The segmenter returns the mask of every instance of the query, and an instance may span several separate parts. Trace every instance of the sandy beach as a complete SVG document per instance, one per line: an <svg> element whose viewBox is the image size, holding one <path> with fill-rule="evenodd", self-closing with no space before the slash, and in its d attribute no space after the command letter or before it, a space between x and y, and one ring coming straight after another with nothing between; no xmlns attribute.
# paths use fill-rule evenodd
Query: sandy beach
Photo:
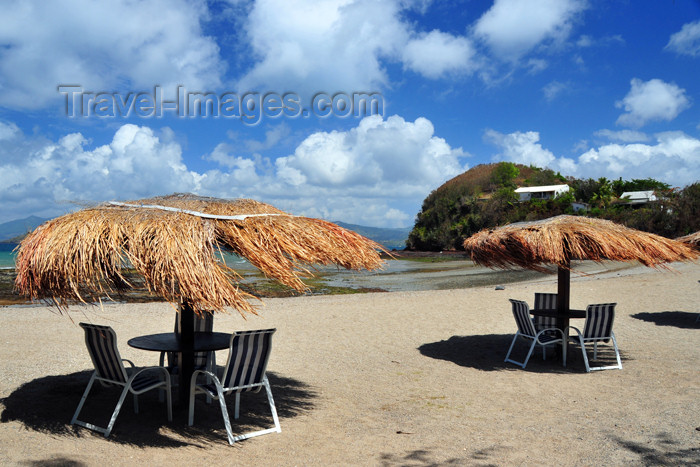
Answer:
<svg viewBox="0 0 700 467"><path fill-rule="evenodd" d="M140 397L141 413L135 414L129 397L110 437L68 425L92 370L78 321L112 325L118 336L121 355L139 366L158 364L158 354L128 347L129 337L172 330L174 311L169 303L115 304L103 308L74 306L68 318L47 307L0 306L0 465L82 466L111 465L508 465L695 465L700 464L700 417L699 324L700 264L677 264L673 273L638 267L572 277L571 306L580 309L591 303L618 302L615 329L623 360L623 369L586 373L579 349L571 345L567 369L558 360L534 354L525 370L502 361L516 329L508 298L533 301L534 292L556 292L555 275L511 284L499 291L492 285L471 288L266 299L259 317L241 318L236 312L215 316L215 331L277 328L268 370L283 432L228 445L219 407L198 401L194 428L186 425L186 410L176 409L170 424L155 393ZM264 393L242 395L240 420L233 427L239 433L271 425ZM85 417L104 424L117 398L116 392L102 391L95 398L111 408L87 407ZM216 353L219 366L225 363L227 350Z"/></svg>

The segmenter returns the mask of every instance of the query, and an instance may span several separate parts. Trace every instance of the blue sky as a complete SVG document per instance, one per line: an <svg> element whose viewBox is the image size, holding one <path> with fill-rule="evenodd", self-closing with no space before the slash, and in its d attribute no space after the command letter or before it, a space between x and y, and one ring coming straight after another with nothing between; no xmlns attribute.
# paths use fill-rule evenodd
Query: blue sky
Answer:
<svg viewBox="0 0 700 467"><path fill-rule="evenodd" d="M425 196L447 180L476 165L503 160L546 167L574 177L655 178L681 188L700 179L700 2L689 0L470 0L443 2L425 0L233 1L156 0L97 2L82 0L10 0L2 3L0 18L0 223L34 214L48 218L72 210L82 201L126 200L185 191L219 197L259 199L296 214L382 227L411 226ZM208 95L219 116L185 112L178 96ZM379 104L369 111L342 106L355 96L372 94ZM335 107L324 108L322 98L335 99Z"/></svg>

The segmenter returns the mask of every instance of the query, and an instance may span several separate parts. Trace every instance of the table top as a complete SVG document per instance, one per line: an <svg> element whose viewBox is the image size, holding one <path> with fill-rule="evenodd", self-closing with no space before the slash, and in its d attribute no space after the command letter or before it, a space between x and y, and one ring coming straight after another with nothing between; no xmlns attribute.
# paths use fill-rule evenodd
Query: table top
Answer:
<svg viewBox="0 0 700 467"><path fill-rule="evenodd" d="M556 309L531 309L529 313L535 316L556 317L561 316L567 318L586 318L586 310L572 309L569 310L568 313L564 313L560 315Z"/></svg>
<svg viewBox="0 0 700 467"><path fill-rule="evenodd" d="M174 352L180 352L184 349L180 340L174 332L139 336L128 340L127 344L132 347L144 350ZM209 351L225 349L229 347L232 334L219 332L194 332L194 345L192 350L197 351Z"/></svg>

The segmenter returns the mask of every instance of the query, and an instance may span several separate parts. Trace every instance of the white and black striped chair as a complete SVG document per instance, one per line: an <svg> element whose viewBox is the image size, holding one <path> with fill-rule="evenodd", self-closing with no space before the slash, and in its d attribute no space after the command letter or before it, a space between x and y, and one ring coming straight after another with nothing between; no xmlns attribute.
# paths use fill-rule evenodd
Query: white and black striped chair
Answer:
<svg viewBox="0 0 700 467"><path fill-rule="evenodd" d="M580 344L582 350L586 371L588 372L596 370L613 369L622 369L622 365L620 355L615 336L612 330L614 320L616 303L599 304L588 305L586 312L586 320L584 326L583 332L573 326L569 326L566 330L566 335L569 335L569 329L575 330L576 334L569 337L570 341ZM606 366L590 367L586 349L586 344L592 343L594 348L594 353L593 360L597 360L598 347L598 343L606 343L612 341L617 361L617 365Z"/></svg>
<svg viewBox="0 0 700 467"><path fill-rule="evenodd" d="M194 416L195 394L203 393L219 401L230 445L235 442L252 437L275 432L281 432L279 421L266 372L267 365L271 349L271 338L276 329L264 329L266 330L242 331L234 333L231 338L228 361L220 378L212 372L204 370L196 370L193 374L191 382L189 408L189 426L193 426ZM263 387L265 388L275 427L233 437L227 407L225 401L225 396L235 391L235 405L234 418L239 419L240 393L251 391L257 392ZM214 384L196 383L199 375L208 375Z"/></svg>
<svg viewBox="0 0 700 467"><path fill-rule="evenodd" d="M510 299L512 306L512 310L518 329L511 344L504 362L509 362L525 368L536 345L541 345L543 349L543 359L546 359L545 347L549 345L555 345L564 343L564 334L560 329L554 328L546 328L539 331L535 330L534 324L529 312L529 308L526 302L523 301ZM522 363L509 358L516 342L520 338L532 341L526 357ZM563 346L562 359L564 367L566 365L566 346Z"/></svg>
<svg viewBox="0 0 700 467"><path fill-rule="evenodd" d="M557 293L535 293L534 309L539 310L557 310ZM556 328L556 317L540 316L536 316L533 318L536 331L540 331L547 328Z"/></svg>
<svg viewBox="0 0 700 467"><path fill-rule="evenodd" d="M90 379L72 419L70 424L76 424L103 433L105 437L109 437L126 396L130 391L134 396L134 411L138 414L138 395L153 389L164 388L167 395L167 411L168 421L172 421L171 388L169 375L166 369L162 367L149 367L137 370L131 361L121 358L117 346L115 333L112 327L85 323L79 323L85 332L85 342L95 369ZM120 397L106 429L77 419L79 414L95 381L99 381L104 386L118 386L123 388ZM159 378L145 372L158 372L162 373ZM130 372L124 367L123 360L131 365Z"/></svg>

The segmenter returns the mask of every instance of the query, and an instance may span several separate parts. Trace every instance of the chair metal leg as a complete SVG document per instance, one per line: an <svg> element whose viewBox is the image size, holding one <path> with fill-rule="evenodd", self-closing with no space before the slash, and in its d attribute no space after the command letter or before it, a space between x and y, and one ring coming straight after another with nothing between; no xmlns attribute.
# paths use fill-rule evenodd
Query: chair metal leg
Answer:
<svg viewBox="0 0 700 467"><path fill-rule="evenodd" d="M532 344L531 344L524 362L521 363L516 361L509 358L511 354L512 350L517 339L521 335L518 331L515 336L513 340L506 356L505 362L513 363L519 366L524 369L526 366L534 350L536 344L536 340L532 338Z"/></svg>
<svg viewBox="0 0 700 467"><path fill-rule="evenodd" d="M108 437L111 432L114 425L116 421L118 415L122 407L124 401L129 391L129 386L125 386L121 394L118 402L113 413L104 436Z"/></svg>
<svg viewBox="0 0 700 467"><path fill-rule="evenodd" d="M172 421L172 393L169 379L168 375L166 382L167 404L167 411L168 421Z"/></svg>
<svg viewBox="0 0 700 467"><path fill-rule="evenodd" d="M622 367L621 359L618 347L614 333L611 333L612 340L614 348L616 354L616 358L619 370L623 368Z"/></svg>
<svg viewBox="0 0 700 467"><path fill-rule="evenodd" d="M216 381L215 383L217 390L218 398L220 405L225 426L227 433L228 441L230 445L234 445L235 439L233 436L230 421L228 414L228 410L226 405L224 396L222 388Z"/></svg>
<svg viewBox="0 0 700 467"><path fill-rule="evenodd" d="M506 356L504 361L507 362L509 362L509 358L516 341L519 335L519 333L516 333L512 341Z"/></svg>
<svg viewBox="0 0 700 467"><path fill-rule="evenodd" d="M275 424L276 432L281 432L281 429L278 417L271 390L269 382L266 374L263 379L263 383L267 393L268 400L272 414L274 423Z"/></svg>
<svg viewBox="0 0 700 467"><path fill-rule="evenodd" d="M91 377L87 386L82 396L78 406L74 414L70 423L75 424L79 422L77 418L85 402L95 380L96 376L96 372L94 372Z"/></svg>

